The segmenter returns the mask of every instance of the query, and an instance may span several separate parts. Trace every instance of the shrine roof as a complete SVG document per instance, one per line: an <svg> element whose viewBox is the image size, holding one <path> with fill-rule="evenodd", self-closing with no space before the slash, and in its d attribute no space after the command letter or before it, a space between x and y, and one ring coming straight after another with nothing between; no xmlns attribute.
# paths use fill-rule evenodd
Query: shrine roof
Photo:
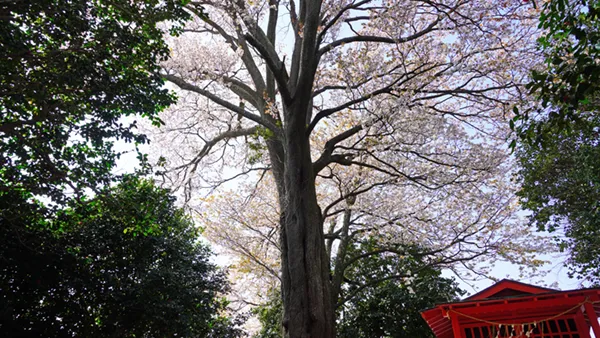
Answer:
<svg viewBox="0 0 600 338"><path fill-rule="evenodd" d="M584 289L564 291L536 286L511 280L505 279L461 301L450 303L439 304L433 308L422 311L421 314L438 338L454 338L450 316L451 312L460 317L461 324L474 323L475 318L482 321L522 322L543 319L561 312L569 313L576 310L579 304L587 300L600 301L600 289ZM600 314L600 303L594 307L596 312Z"/></svg>
<svg viewBox="0 0 600 338"><path fill-rule="evenodd" d="M464 299L463 301L483 300L485 299L502 298L535 294L539 294L553 292L559 292L559 290L536 286L529 284L507 279L503 279L495 284L479 292Z"/></svg>

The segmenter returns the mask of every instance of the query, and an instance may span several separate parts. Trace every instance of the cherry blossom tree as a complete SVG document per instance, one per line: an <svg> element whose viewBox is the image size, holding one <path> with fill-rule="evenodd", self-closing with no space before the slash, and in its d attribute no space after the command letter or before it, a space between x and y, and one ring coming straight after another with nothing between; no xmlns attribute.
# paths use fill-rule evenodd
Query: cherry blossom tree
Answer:
<svg viewBox="0 0 600 338"><path fill-rule="evenodd" d="M188 24L181 37L171 40L172 58L163 65L163 76L178 88L179 104L163 116L166 124L155 137L165 180L182 191L216 240L244 258L238 262L259 279L262 273L281 285L284 309L283 328L287 337L335 337L335 308L351 296L344 287L344 270L358 260L374 255L420 255L428 265L471 268L479 261L500 258L535 265L534 251L544 249L542 242L520 244L519 239L530 235L515 216L516 205L511 187L509 157L505 149L506 120L515 104L525 99L521 86L535 63L536 11L527 3L516 1L454 0L392 1L354 0L209 0L189 2L187 9L197 16ZM351 256L349 248L370 241L370 251ZM406 274L386 277L406 280L413 273L407 265Z"/></svg>

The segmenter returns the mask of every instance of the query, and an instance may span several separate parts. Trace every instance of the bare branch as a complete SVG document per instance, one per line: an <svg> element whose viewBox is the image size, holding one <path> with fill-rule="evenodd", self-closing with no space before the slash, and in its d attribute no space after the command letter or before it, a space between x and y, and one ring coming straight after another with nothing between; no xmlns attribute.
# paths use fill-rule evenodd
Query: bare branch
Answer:
<svg viewBox="0 0 600 338"><path fill-rule="evenodd" d="M334 48L345 44L357 42L376 42L383 43L396 44L403 43L415 40L435 30L435 26L441 21L442 17L438 16L439 17L427 26L427 27L420 31L409 36L396 39L380 36L364 36L360 35L343 38L332 42L329 44L321 48L318 52L318 57L320 57Z"/></svg>
<svg viewBox="0 0 600 338"><path fill-rule="evenodd" d="M278 85L278 87L282 100L285 104L289 104L292 100L288 87L288 75L284 63L280 61L272 45L265 46L262 44L250 34L246 34L245 37L250 44L255 48L266 62L274 77Z"/></svg>
<svg viewBox="0 0 600 338"><path fill-rule="evenodd" d="M346 102L336 107L323 110L316 114L313 120L307 128L307 134L310 134L314 129L320 120L342 110L371 99L376 96L384 94L391 94L394 88L410 80L418 75L442 66L438 64L430 65L424 64L408 73L404 74L404 76L399 77L382 88L375 90L360 97Z"/></svg>
<svg viewBox="0 0 600 338"><path fill-rule="evenodd" d="M243 136L247 136L255 134L258 130L258 126L245 129L239 129L229 130L220 134L216 136L212 139L206 142L202 149L200 150L192 160L188 162L169 170L170 172L174 171L178 171L182 169L187 169L185 175L194 173L202 159L207 156L212 148L217 144L222 141ZM187 181L186 176L182 180Z"/></svg>
<svg viewBox="0 0 600 338"><path fill-rule="evenodd" d="M279 133L279 128L273 123L240 107L220 98L219 96L209 91L187 82L178 76L167 74L162 74L167 80L175 84L182 89L194 92L199 94L224 107L242 116L267 128L277 134Z"/></svg>

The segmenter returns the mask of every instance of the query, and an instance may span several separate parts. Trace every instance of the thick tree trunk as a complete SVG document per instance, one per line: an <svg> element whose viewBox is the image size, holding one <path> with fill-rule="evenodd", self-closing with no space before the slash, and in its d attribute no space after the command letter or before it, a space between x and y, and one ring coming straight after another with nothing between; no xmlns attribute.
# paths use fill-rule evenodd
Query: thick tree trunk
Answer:
<svg viewBox="0 0 600 338"><path fill-rule="evenodd" d="M323 233L321 210L318 205L315 187L315 180L310 153L310 145L306 133L304 114L290 114L291 118L286 127L285 139L284 180L285 194L282 209L282 292L284 304L284 326L286 337L295 338L307 337L320 338L335 338L335 317L330 293L329 264L326 255Z"/></svg>

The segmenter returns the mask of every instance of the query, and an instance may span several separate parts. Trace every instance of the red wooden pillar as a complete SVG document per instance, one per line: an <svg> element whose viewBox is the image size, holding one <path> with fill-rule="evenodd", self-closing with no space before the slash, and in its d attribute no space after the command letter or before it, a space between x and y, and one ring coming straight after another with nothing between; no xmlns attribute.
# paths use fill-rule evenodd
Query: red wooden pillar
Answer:
<svg viewBox="0 0 600 338"><path fill-rule="evenodd" d="M449 311L448 313L449 313L451 319L453 332L454 338L465 338L465 337L459 323L457 314Z"/></svg>
<svg viewBox="0 0 600 338"><path fill-rule="evenodd" d="M575 318L576 325L578 329L578 333L579 333L581 338L591 338L589 331L589 328L585 320L583 313L580 308L580 310L575 314Z"/></svg>
<svg viewBox="0 0 600 338"><path fill-rule="evenodd" d="M592 327L592 329L596 338L600 338L600 326L598 322L598 318L596 314L592 304L588 302L584 303L585 311Z"/></svg>

